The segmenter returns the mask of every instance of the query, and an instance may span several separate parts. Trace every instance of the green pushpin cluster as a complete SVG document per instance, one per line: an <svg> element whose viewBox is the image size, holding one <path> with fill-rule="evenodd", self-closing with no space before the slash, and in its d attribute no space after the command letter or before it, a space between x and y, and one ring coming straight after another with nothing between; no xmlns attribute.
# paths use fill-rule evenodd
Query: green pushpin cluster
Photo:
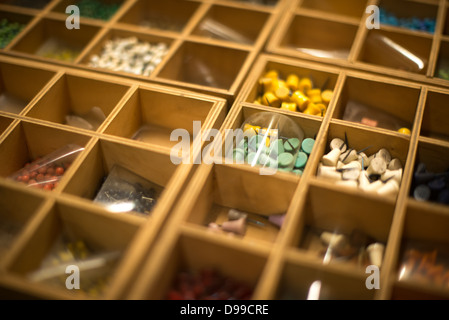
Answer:
<svg viewBox="0 0 449 320"><path fill-rule="evenodd" d="M17 22L10 22L8 19L4 18L0 20L0 48L2 49L6 47L14 38L17 34L21 32L25 26L24 24L21 24Z"/></svg>
<svg viewBox="0 0 449 320"><path fill-rule="evenodd" d="M285 172L291 172L300 176L302 175L314 145L315 140L308 138L301 141L297 138L275 137L271 136L271 139L263 134L263 130L249 126L243 139L239 141L233 151L233 158L236 163L245 163L254 166L259 166L276 169Z"/></svg>
<svg viewBox="0 0 449 320"><path fill-rule="evenodd" d="M117 3L112 3L108 4L97 0L80 0L77 4L80 11L80 15L83 17L91 18L95 19L108 20L114 15L121 5Z"/></svg>

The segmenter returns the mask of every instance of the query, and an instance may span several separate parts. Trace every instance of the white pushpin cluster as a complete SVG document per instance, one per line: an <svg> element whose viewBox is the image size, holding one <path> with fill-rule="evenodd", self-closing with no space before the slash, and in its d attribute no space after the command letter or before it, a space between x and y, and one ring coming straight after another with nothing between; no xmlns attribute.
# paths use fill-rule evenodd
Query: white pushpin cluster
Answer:
<svg viewBox="0 0 449 320"><path fill-rule="evenodd" d="M113 71L124 72L137 75L148 76L152 73L162 60L168 51L168 46L164 43L152 43L141 41L136 37L130 37L126 38L119 38L107 41L100 55L93 55L90 60L89 66L99 68L109 69Z"/></svg>
<svg viewBox="0 0 449 320"><path fill-rule="evenodd" d="M374 193L385 196L396 196L399 190L403 173L403 168L400 160L392 157L388 150L384 148L368 157L363 150L358 152L351 148L350 149L342 139L336 138L331 141L330 145L331 151L323 156L320 164L318 168L317 176L332 181L337 185L360 189L367 192Z"/></svg>

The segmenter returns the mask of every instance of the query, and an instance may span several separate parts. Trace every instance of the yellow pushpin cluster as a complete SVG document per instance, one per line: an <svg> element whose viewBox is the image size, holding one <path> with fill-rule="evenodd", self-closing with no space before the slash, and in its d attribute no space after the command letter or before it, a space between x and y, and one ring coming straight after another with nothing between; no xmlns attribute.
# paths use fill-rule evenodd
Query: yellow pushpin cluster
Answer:
<svg viewBox="0 0 449 320"><path fill-rule="evenodd" d="M323 90L314 87L312 80L308 77L301 78L295 74L289 74L286 79L281 79L277 70L270 70L263 75L258 81L263 93L253 102L257 104L279 108L283 110L301 112L305 114L323 116L325 115L329 104L333 96L333 90Z"/></svg>

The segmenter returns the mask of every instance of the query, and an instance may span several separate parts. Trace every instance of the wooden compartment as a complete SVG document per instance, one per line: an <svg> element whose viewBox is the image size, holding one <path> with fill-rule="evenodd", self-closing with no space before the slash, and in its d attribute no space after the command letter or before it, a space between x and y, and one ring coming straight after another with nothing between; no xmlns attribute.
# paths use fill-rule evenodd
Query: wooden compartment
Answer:
<svg viewBox="0 0 449 320"><path fill-rule="evenodd" d="M421 74L426 74L429 65L429 61L432 45L432 38L416 35L411 35L403 33L373 29L369 31L363 45L360 53L357 58L357 61L361 62L403 71Z"/></svg>
<svg viewBox="0 0 449 320"><path fill-rule="evenodd" d="M286 117L295 124L303 131L304 135L303 139L311 138L315 140L321 128L322 122L313 116L306 116L300 115L294 112L279 110L270 107L262 106L248 105L245 103L234 105L232 111L223 127L223 131L224 137L222 143L222 154L224 163L234 163L232 155L239 136L239 130L243 130L242 125L252 117L258 114L266 114L267 120L272 115L276 117L271 120L274 121L279 121L279 123L287 123L282 119L277 119L276 116L281 115ZM303 172L308 169L311 165L309 164L316 151L315 144L311 152L308 156L308 160ZM280 168L274 172L281 175L289 174L292 179L298 179L300 175L285 173ZM256 165L253 169L261 173L263 172ZM253 165L248 164L244 164L244 166L249 167ZM266 174L270 175L274 173L267 172Z"/></svg>
<svg viewBox="0 0 449 320"><path fill-rule="evenodd" d="M4 133L7 128L11 125L14 120L11 118L6 117L2 116L0 116L0 136Z"/></svg>
<svg viewBox="0 0 449 320"><path fill-rule="evenodd" d="M70 30L65 27L65 20L45 18L38 21L34 27L25 34L21 38L10 50L26 56L32 55L35 58L56 62L71 63L75 62L83 50L100 30L100 28L93 25L83 24L83 28Z"/></svg>
<svg viewBox="0 0 449 320"><path fill-rule="evenodd" d="M414 166L414 172L409 197L415 201L423 202L424 201L437 207L441 207L441 211L448 208L449 202L445 202L440 198L444 198L442 192L449 187L443 183L449 180L444 177L448 175L449 165L449 146L442 144L434 144L426 140L421 139L425 141L419 141ZM430 175L429 179L420 174L430 173L436 176ZM425 191L420 191L423 185L429 187L429 189L425 188ZM441 180L442 185L438 184L433 180ZM424 164L424 168L420 167Z"/></svg>
<svg viewBox="0 0 449 320"><path fill-rule="evenodd" d="M188 203L184 205L181 219L188 225L199 226L211 233L218 231L217 238L222 236L229 237L233 236L248 243L275 243L281 226L272 222L269 216L282 218L286 213L297 185L297 180L286 177L263 177L258 172L231 165L216 165L212 166L204 165L199 169L186 192L190 195ZM209 228L210 224L222 225L231 219L228 215L231 209L236 210L240 213L247 214L247 218L243 234L227 232L221 233L218 229Z"/></svg>
<svg viewBox="0 0 449 320"><path fill-rule="evenodd" d="M332 120L326 133L326 137L321 145L316 146L320 155L318 162L317 178L328 184L338 183L338 187L347 188L354 192L363 192L359 185L346 185L344 180L337 182L324 176L319 176L320 164L322 161L322 157L331 151L330 146L331 141L336 137L346 142L346 136L348 148L353 149L358 153L362 151L369 157L378 153L381 149L385 148L393 159L398 159L401 165L403 172L407 164L410 145L410 137L399 133L382 133L370 128L363 128L356 125L345 125L344 122L337 120ZM387 198L397 198L398 194L394 193L381 196ZM400 180L399 189L403 184L404 174L402 173ZM373 197L382 197L374 191L373 191ZM366 193L372 193L367 188Z"/></svg>
<svg viewBox="0 0 449 320"><path fill-rule="evenodd" d="M128 91L130 87L120 84L112 83L90 78L81 77L74 74L64 74L56 80L37 102L32 106L26 114L26 116L59 124L67 124L67 116L72 116L74 115L85 118L91 111L95 107L99 108L104 117L104 122ZM97 123L101 126L97 130L102 130L102 123Z"/></svg>
<svg viewBox="0 0 449 320"><path fill-rule="evenodd" d="M214 270L236 281L242 282L254 289L257 285L268 257L268 249L264 249L254 246L238 245L232 241L228 244L225 239L218 239L206 232L194 229L186 228L180 231L173 230L173 236L165 242L165 248L157 252L158 256L157 260L146 260L141 278L137 286L132 291L130 295L131 299L158 300L164 300L175 282L177 273L182 272L191 272L195 273L205 270Z"/></svg>
<svg viewBox="0 0 449 320"><path fill-rule="evenodd" d="M41 223L28 236L28 242L26 246L22 247L8 266L7 271L13 279L16 278L30 294L38 298L57 299L101 299L108 296L108 289L112 287L119 273L121 260L138 230L139 225L132 220L128 220L123 217L112 217L97 211L86 211L67 202L61 201L55 203L47 212L41 212ZM81 260L70 260L66 262L79 268L80 290L71 290L66 287L66 276L64 272L62 283L56 282L44 282L35 272L44 266L49 267L48 262L53 261L45 259L62 259L63 255L59 255L58 240L70 243L83 242L88 251L87 258L94 258L102 254L112 254L114 258L110 261L111 265L106 265L100 274L89 273L88 269L82 269ZM106 284L98 285L96 292L87 289L94 289L100 279ZM96 227L101 224L101 231ZM89 278L87 283L83 277ZM96 265L102 266L102 262ZM63 259L60 263L64 265Z"/></svg>
<svg viewBox="0 0 449 320"><path fill-rule="evenodd" d="M350 24L307 16L295 15L280 43L280 47L294 50L303 54L309 55L321 58L332 59L338 59L347 60L349 56L357 31L358 27L357 25Z"/></svg>
<svg viewBox="0 0 449 320"><path fill-rule="evenodd" d="M21 34L26 26L30 23L34 17L32 15L19 13L0 10L0 21L4 21L5 18L7 20L9 24L13 23L17 23L21 26L21 30L17 29L17 33L13 38L12 36L10 40L7 44L3 38L1 43L0 44L0 49L4 49L11 45ZM4 27L3 25L0 29L1 32L4 32Z"/></svg>
<svg viewBox="0 0 449 320"><path fill-rule="evenodd" d="M404 300L409 299L416 299L425 300L430 298L435 299L443 299L447 300L449 293L445 273L447 274L447 234L449 226L448 212L447 208L442 208L410 200L407 205L402 238L396 266L395 281L393 295L394 299Z"/></svg>
<svg viewBox="0 0 449 320"><path fill-rule="evenodd" d="M156 205L163 196L164 189L169 183L175 173L177 166L172 162L169 154L164 152L151 151L127 144L121 144L116 142L105 140L99 140L91 149L62 192L88 200L90 202L95 199L105 180L114 168L116 166L123 168L139 176L153 184L157 194ZM99 203L92 202L99 206L106 208ZM133 181L129 181L130 184L138 182ZM142 214L141 217L149 217ZM152 210L157 210L154 206Z"/></svg>
<svg viewBox="0 0 449 320"><path fill-rule="evenodd" d="M16 6L17 6L25 8L36 9L43 9L52 2L50 1L52 0L40 0L36 1L22 0L6 0L1 2L7 5Z"/></svg>
<svg viewBox="0 0 449 320"><path fill-rule="evenodd" d="M336 189L315 181L309 185L300 221L301 226L297 228L295 247L308 256L310 260L325 265L333 265L342 264L347 269L364 272L367 266L375 263L370 259L368 247L372 244L379 243L385 248L388 244L388 239L393 219L395 206L391 199L375 198L362 193L350 192L344 189ZM328 244L324 242L330 234L334 237L335 244ZM321 199L328 199L324 203ZM381 269L383 265L377 265Z"/></svg>
<svg viewBox="0 0 449 320"><path fill-rule="evenodd" d="M137 1L119 18L118 23L129 24L144 29L157 29L167 31L182 32L200 6L201 2L189 1L184 1L174 0L153 2L141 0ZM176 6L176 10L172 9Z"/></svg>
<svg viewBox="0 0 449 320"><path fill-rule="evenodd" d="M4 62L0 62L0 111L15 114L23 113L26 108L36 97L39 93L50 81L56 73L48 70L16 64Z"/></svg>
<svg viewBox="0 0 449 320"><path fill-rule="evenodd" d="M14 245L16 241L24 231L27 225L43 203L44 199L38 196L33 192L17 188L12 188L8 185L3 183L0 186L0 204L2 208L0 215L0 259L3 261L0 264L1 269L9 252L13 251ZM13 202L10 200L12 199L16 200Z"/></svg>
<svg viewBox="0 0 449 320"><path fill-rule="evenodd" d="M106 45L111 41L128 39L133 38L137 38L138 43L147 43L153 46L161 43L166 46L166 55L170 52L170 48L174 41L174 39L146 33L139 33L125 30L115 29L109 29L100 39L96 41L94 45L84 54L80 58L79 64L85 66L89 69L96 71L109 73L112 74L120 74L123 76L131 76L135 78L147 79L157 72L166 61L166 57L161 57L161 61L155 66L155 70L148 75L144 75L143 73L134 73L130 71L118 71L111 67L105 66L104 68L99 66L92 65L92 59L95 55L101 57ZM115 57L120 63L125 62L121 58ZM122 53L126 52L126 49L123 49ZM131 64L131 61L125 61Z"/></svg>
<svg viewBox="0 0 449 320"><path fill-rule="evenodd" d="M386 78L383 82L378 79L371 79L358 77L348 76L345 81L333 114L333 118L353 122L363 126L367 126L394 131L398 131L402 128L406 128L412 131L420 96L420 87L403 86L399 83L389 82Z"/></svg>
<svg viewBox="0 0 449 320"><path fill-rule="evenodd" d="M437 61L433 75L436 78L440 79L444 81L448 81L449 79L449 43L447 39L443 39L440 43L440 44Z"/></svg>
<svg viewBox="0 0 449 320"><path fill-rule="evenodd" d="M311 78L314 88L325 90L335 90L339 77L340 72L336 69L328 68L322 65L316 65L301 61L301 62L284 59L272 56L261 56L254 67L247 79L239 97L239 100L247 102L254 103L261 94L262 90L259 80L268 72L274 70L278 72L280 79L285 80L291 74L295 75L301 79L306 78ZM329 106L334 102L330 101Z"/></svg>
<svg viewBox="0 0 449 320"><path fill-rule="evenodd" d="M208 38L215 39L250 45L254 44L259 38L260 34L269 18L269 13L231 7L216 5L212 5L190 34ZM247 20L251 20L251 24L246 23Z"/></svg>
<svg viewBox="0 0 449 320"><path fill-rule="evenodd" d="M25 164L38 158L43 157L61 148L71 144L76 145L82 148L88 144L90 137L77 133L54 128L25 121L19 121L3 139L0 144L0 158L1 168L0 175L4 178L8 177L24 167ZM65 173L64 178L67 176L71 168Z"/></svg>
<svg viewBox="0 0 449 320"><path fill-rule="evenodd" d="M178 129L189 134L190 140L187 145L192 145L194 140L199 136L201 130L206 130L210 128L219 128L226 115L226 110L224 101L220 103L187 93L174 93L169 90L164 90L160 88L148 89L150 88L138 88L121 108L104 132L110 135L136 140L147 145L152 145L165 148L170 150L179 143L179 136L175 134L173 142L170 137Z"/></svg>
<svg viewBox="0 0 449 320"><path fill-rule="evenodd" d="M249 56L249 52L244 50L218 46L189 41L185 41L177 50L157 74L157 79L162 79L171 84L182 84L189 88L216 88L221 91L228 92L235 91L239 84L239 80L242 76L248 67Z"/></svg>
<svg viewBox="0 0 449 320"><path fill-rule="evenodd" d="M360 272L351 273L340 270L331 270L305 262L294 254L289 254L282 268L282 275L277 290L275 300L372 300L374 297L374 292L369 290L365 287L365 275Z"/></svg>

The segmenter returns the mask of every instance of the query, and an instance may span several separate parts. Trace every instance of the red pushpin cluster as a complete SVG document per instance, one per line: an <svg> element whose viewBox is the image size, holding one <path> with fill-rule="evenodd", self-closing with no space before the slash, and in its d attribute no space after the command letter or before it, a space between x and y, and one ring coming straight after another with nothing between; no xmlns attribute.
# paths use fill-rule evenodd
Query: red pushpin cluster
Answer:
<svg viewBox="0 0 449 320"><path fill-rule="evenodd" d="M212 269L204 269L197 273L185 272L180 272L177 276L173 287L168 293L166 297L167 300L250 300L253 292L252 288L246 284L235 280L229 277L223 275L216 270Z"/></svg>
<svg viewBox="0 0 449 320"><path fill-rule="evenodd" d="M28 163L16 174L14 178L16 181L24 183L31 187L34 187L50 191L57 187L59 181L66 171L70 165L70 163L58 164L53 163L41 164L41 160L39 159L31 163Z"/></svg>

